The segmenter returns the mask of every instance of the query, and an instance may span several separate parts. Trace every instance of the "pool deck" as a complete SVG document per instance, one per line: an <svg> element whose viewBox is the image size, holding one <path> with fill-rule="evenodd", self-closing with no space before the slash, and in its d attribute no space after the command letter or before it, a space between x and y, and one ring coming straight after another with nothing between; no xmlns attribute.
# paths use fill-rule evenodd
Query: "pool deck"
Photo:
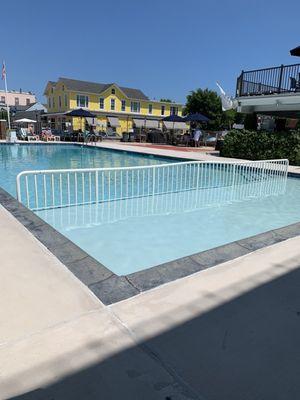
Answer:
<svg viewBox="0 0 300 400"><path fill-rule="evenodd" d="M106 307L36 239L4 209L0 208L1 265L0 272L1 323L0 340L0 399L44 400L99 399L162 400L205 399L209 400L272 399L295 399L299 397L300 387L298 376L300 353L299 347L300 323L299 280L300 238L296 237L193 275L167 284L111 306Z"/></svg>
<svg viewBox="0 0 300 400"><path fill-rule="evenodd" d="M300 309L299 283L300 277L300 236L292 238L153 289L107 307L18 221L6 210L0 206L0 305L0 399L31 400L92 400L96 399L113 400L187 400L194 399L211 400L296 399L300 397L299 365ZM143 147L142 152L147 153L205 160L220 158L202 151L191 152ZM142 146L102 142L101 147L138 151ZM290 172L299 173L300 167L290 167Z"/></svg>
<svg viewBox="0 0 300 400"><path fill-rule="evenodd" d="M208 148L204 147L200 148L196 148L188 147L186 148L175 146L154 145L136 144L128 144L120 142L112 141L102 141L104 142L96 143L97 147L122 150L140 153L149 154L160 156L166 156L178 158L183 159L201 161L222 161L226 162L239 161L244 161L246 160L239 159L220 157L218 151L216 151L212 148ZM294 174L300 174L300 166L291 166L290 164L288 171ZM93 144L88 144L92 147L96 145Z"/></svg>

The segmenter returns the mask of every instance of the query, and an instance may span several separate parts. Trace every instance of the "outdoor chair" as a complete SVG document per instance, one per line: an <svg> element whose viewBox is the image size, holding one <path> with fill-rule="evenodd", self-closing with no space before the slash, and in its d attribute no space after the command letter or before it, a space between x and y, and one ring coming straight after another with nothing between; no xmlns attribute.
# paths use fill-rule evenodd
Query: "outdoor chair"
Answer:
<svg viewBox="0 0 300 400"><path fill-rule="evenodd" d="M21 140L26 140L27 138L27 132L25 128L19 128L17 132L17 138Z"/></svg>
<svg viewBox="0 0 300 400"><path fill-rule="evenodd" d="M42 130L41 136L41 140L44 141L48 142L53 141L55 141L55 137L52 133L51 130L44 130L43 132Z"/></svg>
<svg viewBox="0 0 300 400"><path fill-rule="evenodd" d="M120 137L118 137L116 132L110 127L109 126L106 130L105 134L104 134L103 138L108 139L114 140L115 139L120 139Z"/></svg>
<svg viewBox="0 0 300 400"><path fill-rule="evenodd" d="M34 141L40 140L39 139L39 135L31 133L28 132L27 129L23 128L19 128L19 129L17 133L17 138L21 140Z"/></svg>

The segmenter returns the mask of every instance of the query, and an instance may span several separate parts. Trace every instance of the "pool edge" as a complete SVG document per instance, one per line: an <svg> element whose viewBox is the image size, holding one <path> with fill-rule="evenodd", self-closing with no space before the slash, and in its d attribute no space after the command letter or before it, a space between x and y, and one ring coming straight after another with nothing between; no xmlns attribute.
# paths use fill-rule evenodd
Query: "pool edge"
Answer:
<svg viewBox="0 0 300 400"><path fill-rule="evenodd" d="M256 235L184 257L124 276L119 276L115 274L39 217L33 212L20 203L4 189L0 188L0 204L9 212L79 279L83 283L106 305L113 304L164 284L193 274L251 253L255 251L300 235L300 222L272 230ZM293 173L288 175L294 177Z"/></svg>

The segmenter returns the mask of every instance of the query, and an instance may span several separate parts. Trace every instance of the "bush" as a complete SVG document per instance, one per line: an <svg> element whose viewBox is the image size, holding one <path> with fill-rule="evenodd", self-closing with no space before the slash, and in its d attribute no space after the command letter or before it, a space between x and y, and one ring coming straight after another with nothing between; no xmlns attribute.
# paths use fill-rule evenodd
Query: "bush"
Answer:
<svg viewBox="0 0 300 400"><path fill-rule="evenodd" d="M220 155L224 157L229 157L253 160L277 159L288 158L291 165L300 165L300 131L278 132L253 131L249 130L232 130L225 136L224 143L221 150Z"/></svg>

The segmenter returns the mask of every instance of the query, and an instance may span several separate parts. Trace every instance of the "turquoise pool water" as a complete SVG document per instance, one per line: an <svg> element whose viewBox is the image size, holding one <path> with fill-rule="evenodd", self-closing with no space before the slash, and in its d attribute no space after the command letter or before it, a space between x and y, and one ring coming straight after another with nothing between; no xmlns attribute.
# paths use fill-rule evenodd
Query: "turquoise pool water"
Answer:
<svg viewBox="0 0 300 400"><path fill-rule="evenodd" d="M0 144L0 186L14 196L16 195L16 176L21 172L25 170L62 169L77 168L94 168L121 167L140 166L175 162L176 160L170 158L151 156L118 151L67 144L62 145L56 144L16 144L12 145Z"/></svg>
<svg viewBox="0 0 300 400"><path fill-rule="evenodd" d="M261 182L255 178L250 180L245 169L239 176L239 182L234 184L227 178L227 170L212 171L208 164L204 169L203 181L205 185L201 189L180 191L164 194L112 201L102 203L67 207L36 211L38 215L96 259L118 275L125 275L169 261L300 221L300 179L292 178ZM167 163L173 163L177 160L69 145L0 145L0 186L15 196L15 180L18 173L24 170L71 168L139 166ZM176 189L177 175L159 175L171 178ZM156 182L158 190L164 183L164 179L160 179ZM130 179L133 190L139 180ZM181 178L188 183L188 175ZM151 187L154 182L150 179Z"/></svg>
<svg viewBox="0 0 300 400"><path fill-rule="evenodd" d="M124 275L205 250L300 221L300 179L288 178L286 184L280 184L273 190L264 195L260 194L261 186L256 196L246 197L235 188L234 194L229 187L189 191L185 192L88 205L40 211L37 214L95 258L118 275ZM246 189L241 185L241 192Z"/></svg>

